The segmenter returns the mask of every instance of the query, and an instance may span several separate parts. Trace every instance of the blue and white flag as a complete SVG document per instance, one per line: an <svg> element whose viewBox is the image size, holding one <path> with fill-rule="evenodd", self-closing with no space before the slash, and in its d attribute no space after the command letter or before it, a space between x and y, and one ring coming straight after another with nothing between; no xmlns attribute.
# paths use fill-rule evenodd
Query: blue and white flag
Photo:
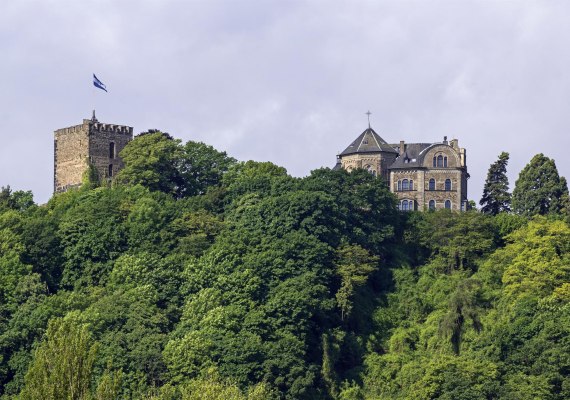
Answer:
<svg viewBox="0 0 570 400"><path fill-rule="evenodd" d="M93 82L94 86L107 92L106 85L101 82L96 76L97 75L93 74Z"/></svg>

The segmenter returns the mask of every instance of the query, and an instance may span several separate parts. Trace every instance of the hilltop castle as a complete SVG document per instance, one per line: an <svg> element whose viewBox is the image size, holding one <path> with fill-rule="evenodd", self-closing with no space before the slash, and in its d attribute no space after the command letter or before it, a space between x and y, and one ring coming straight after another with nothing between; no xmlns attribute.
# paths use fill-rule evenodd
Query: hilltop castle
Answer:
<svg viewBox="0 0 570 400"><path fill-rule="evenodd" d="M110 179L123 167L123 163L118 154L133 137L133 128L121 125L99 123L93 110L92 119L84 119L82 124L61 129L54 131L54 192L62 192L82 184L83 175L90 165L95 167L101 179Z"/></svg>
<svg viewBox="0 0 570 400"><path fill-rule="evenodd" d="M453 210L467 210L467 181L466 150L459 147L457 139L435 143L408 143L390 144L383 139L369 126L337 157L336 169L343 168L349 171L358 168L366 169L375 176L381 177L388 183L390 190L398 197L400 210L420 210L445 208ZM94 166L101 179L111 179L123 166L119 153L133 137L133 128L128 126L99 123L93 111L92 119L84 119L82 124L54 131L54 192L61 192L81 185L83 175L90 165Z"/></svg>
<svg viewBox="0 0 570 400"><path fill-rule="evenodd" d="M454 210L467 210L467 182L468 176L466 162L466 152L464 148L460 148L456 138L448 142L446 136L442 142L434 143L406 143L402 141L398 144L389 144L383 139L370 127L359 135L344 151L337 156L337 162L335 169L343 168L349 171L356 168L362 168L368 170L373 175L382 177L388 184L391 191L397 195L399 210L419 210L444 208Z"/></svg>

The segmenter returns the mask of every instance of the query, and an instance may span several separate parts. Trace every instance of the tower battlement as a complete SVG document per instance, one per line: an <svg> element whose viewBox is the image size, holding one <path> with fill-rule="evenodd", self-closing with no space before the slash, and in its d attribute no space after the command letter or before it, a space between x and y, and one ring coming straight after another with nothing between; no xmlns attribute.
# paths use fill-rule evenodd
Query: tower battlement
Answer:
<svg viewBox="0 0 570 400"><path fill-rule="evenodd" d="M91 128L91 132L107 132L111 133L133 135L133 127L126 126L114 124L110 124L95 122L97 123L92 123ZM90 122L90 120L84 120Z"/></svg>
<svg viewBox="0 0 570 400"><path fill-rule="evenodd" d="M133 127L115 124L100 123L93 112L93 117L89 119L84 119L82 124L59 129L54 132L54 192L61 192L73 187L82 185L83 175L90 165L96 169L101 180L112 178L124 166L122 160L119 156L120 152L133 137Z"/></svg>

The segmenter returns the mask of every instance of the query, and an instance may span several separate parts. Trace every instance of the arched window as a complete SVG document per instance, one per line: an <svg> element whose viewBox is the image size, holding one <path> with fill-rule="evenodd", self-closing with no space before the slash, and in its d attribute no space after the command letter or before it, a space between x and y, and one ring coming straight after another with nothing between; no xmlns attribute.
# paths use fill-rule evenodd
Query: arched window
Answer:
<svg viewBox="0 0 570 400"><path fill-rule="evenodd" d="M113 166L111 163L108 167L108 177L113 177Z"/></svg>
<svg viewBox="0 0 570 400"><path fill-rule="evenodd" d="M403 200L402 203L402 210L404 211L408 211L408 202L407 200Z"/></svg>
<svg viewBox="0 0 570 400"><path fill-rule="evenodd" d="M430 200L429 203L429 210L435 210L436 207L435 200Z"/></svg>
<svg viewBox="0 0 570 400"><path fill-rule="evenodd" d="M437 167L443 167L443 157L444 156L441 155L437 156Z"/></svg>
<svg viewBox="0 0 570 400"><path fill-rule="evenodd" d="M451 209L451 202L450 200L446 200L445 203L445 208L447 209Z"/></svg>
<svg viewBox="0 0 570 400"><path fill-rule="evenodd" d="M402 182L399 180L397 183L397 190L400 191L402 190Z"/></svg>
<svg viewBox="0 0 570 400"><path fill-rule="evenodd" d="M446 179L445 182L445 191L451 191L452 187L451 179Z"/></svg>
<svg viewBox="0 0 570 400"><path fill-rule="evenodd" d="M409 190L409 186L408 185L409 183L407 179L404 179L402 182L402 190L405 191Z"/></svg>
<svg viewBox="0 0 570 400"><path fill-rule="evenodd" d="M433 167L436 167L436 156L434 156L433 159Z"/></svg>
<svg viewBox="0 0 570 400"><path fill-rule="evenodd" d="M444 157L444 165L442 166L447 167L448 165L448 158L446 157Z"/></svg>
<svg viewBox="0 0 570 400"><path fill-rule="evenodd" d="M436 184L435 179L431 178L429 181L429 189L430 191L434 191L436 188Z"/></svg>
<svg viewBox="0 0 570 400"><path fill-rule="evenodd" d="M413 180L410 180L409 183L409 190L411 190L409 191L414 190L413 187Z"/></svg>
<svg viewBox="0 0 570 400"><path fill-rule="evenodd" d="M115 143L113 142L112 141L109 145L109 157L110 159L114 159L115 157Z"/></svg>

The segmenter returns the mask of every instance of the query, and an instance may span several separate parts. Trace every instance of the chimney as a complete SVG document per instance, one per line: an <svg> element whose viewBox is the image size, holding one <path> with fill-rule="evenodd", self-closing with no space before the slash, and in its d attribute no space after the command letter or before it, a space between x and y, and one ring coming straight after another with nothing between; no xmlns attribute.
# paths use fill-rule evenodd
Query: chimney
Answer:
<svg viewBox="0 0 570 400"><path fill-rule="evenodd" d="M444 136L443 143L446 144L447 144L447 136Z"/></svg>
<svg viewBox="0 0 570 400"><path fill-rule="evenodd" d="M399 155L403 155L405 151L405 144L404 140L401 140L400 142L399 151Z"/></svg>

